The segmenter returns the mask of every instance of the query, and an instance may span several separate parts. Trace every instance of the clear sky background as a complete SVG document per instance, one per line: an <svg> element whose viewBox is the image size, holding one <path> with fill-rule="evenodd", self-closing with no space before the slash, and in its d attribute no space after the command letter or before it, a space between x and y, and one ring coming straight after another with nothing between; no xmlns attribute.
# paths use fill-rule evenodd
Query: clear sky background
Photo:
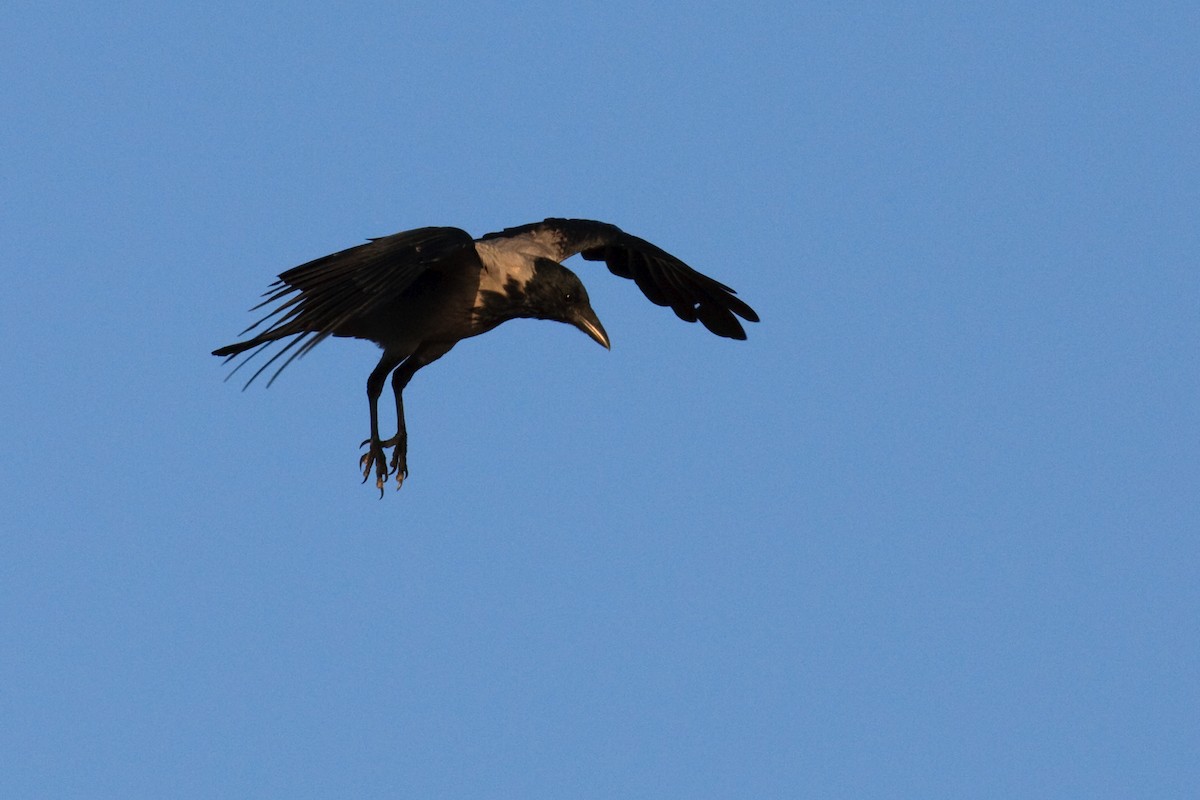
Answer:
<svg viewBox="0 0 1200 800"><path fill-rule="evenodd" d="M6 9L0 31L3 446L0 450L0 797L1014 798L1186 797L1200 792L1200 10L1195 3L689 4L622 2L568 4L41 3ZM614 344L609 353L567 326L523 320L461 345L409 387L410 482L381 500L357 473L373 345L332 339L287 370L272 388L241 391L210 354L255 318L246 311L278 271L371 237L431 224L484 233L548 216L613 221L734 287L763 317L746 342L723 341L655 306L599 265L574 260Z"/></svg>

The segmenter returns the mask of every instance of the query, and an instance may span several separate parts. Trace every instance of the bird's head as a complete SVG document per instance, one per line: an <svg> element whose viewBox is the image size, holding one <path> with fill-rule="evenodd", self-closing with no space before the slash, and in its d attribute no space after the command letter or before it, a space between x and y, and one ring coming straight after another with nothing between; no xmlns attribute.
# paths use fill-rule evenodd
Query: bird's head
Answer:
<svg viewBox="0 0 1200 800"><path fill-rule="evenodd" d="M604 347L610 348L609 337L590 304L587 292L577 275L559 263L545 258L535 261L533 276L524 286L524 304L527 315L536 318L564 322L575 326Z"/></svg>

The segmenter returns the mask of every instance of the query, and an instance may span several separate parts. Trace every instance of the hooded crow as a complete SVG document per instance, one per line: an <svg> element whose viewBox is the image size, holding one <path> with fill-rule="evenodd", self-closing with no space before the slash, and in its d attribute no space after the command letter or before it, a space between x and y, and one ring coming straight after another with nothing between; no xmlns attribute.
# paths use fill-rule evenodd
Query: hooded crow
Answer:
<svg viewBox="0 0 1200 800"><path fill-rule="evenodd" d="M696 271L658 247L605 222L552 218L473 239L465 230L448 227L426 227L387 236L315 260L282 273L253 310L273 305L272 311L241 334L266 326L254 336L212 351L228 360L251 351L230 375L276 341L293 337L251 375L246 386L286 355L267 383L272 383L283 368L331 335L374 341L384 352L367 381L371 436L361 444L368 449L359 461L364 482L374 474L381 496L388 477L395 473L398 489L407 476L407 437L401 392L418 370L449 352L460 340L487 332L507 320L526 317L569 323L608 349L609 337L591 306L586 291L578 276L559 262L579 253L588 261L603 261L613 274L633 280L651 302L671 308L680 319L700 323L717 336L741 340L747 337L738 317L756 323L760 317L727 286ZM395 397L397 434L386 441L379 434L378 401L389 373Z"/></svg>

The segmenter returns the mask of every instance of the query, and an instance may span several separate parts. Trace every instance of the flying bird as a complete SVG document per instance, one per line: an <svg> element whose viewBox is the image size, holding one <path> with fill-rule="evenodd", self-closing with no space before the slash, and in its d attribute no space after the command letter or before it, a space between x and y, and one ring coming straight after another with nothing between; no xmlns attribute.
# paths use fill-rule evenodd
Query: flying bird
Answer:
<svg viewBox="0 0 1200 800"><path fill-rule="evenodd" d="M384 352L367 381L371 436L361 444L368 448L359 461L364 483L374 474L381 497L388 478L395 474L398 489L408 475L407 438L402 392L417 371L446 354L461 340L487 332L508 320L525 317L570 323L607 349L611 344L578 276L559 262L579 253L587 261L603 261L614 275L633 280L650 302L671 308L681 320L700 323L717 336L741 340L747 338L739 318L756 323L760 317L727 286L696 271L664 250L611 224L589 220L552 218L475 238L454 227L425 227L374 239L283 272L264 294L264 300L251 311L274 305L267 315L243 331L241 336L264 326L255 336L212 351L228 361L250 350L231 375L276 341L292 338L251 374L246 387L284 356L267 385L290 363L330 336L359 338L375 342ZM378 401L389 373L395 399L397 434L384 441L379 432Z"/></svg>

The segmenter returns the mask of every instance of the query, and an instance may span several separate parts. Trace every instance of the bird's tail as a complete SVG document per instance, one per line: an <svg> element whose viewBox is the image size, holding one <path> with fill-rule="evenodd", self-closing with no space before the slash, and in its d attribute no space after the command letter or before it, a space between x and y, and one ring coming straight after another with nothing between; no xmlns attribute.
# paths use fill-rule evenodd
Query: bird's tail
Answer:
<svg viewBox="0 0 1200 800"><path fill-rule="evenodd" d="M248 387L260 375L281 357L288 356L267 381L267 386L271 385L285 367L330 335L292 326L281 328L274 328L247 340L230 344L212 351L213 355L224 358L226 363L233 361L238 355L250 351L232 370L226 377L226 381L274 342L294 337L272 355L250 376L244 387Z"/></svg>

